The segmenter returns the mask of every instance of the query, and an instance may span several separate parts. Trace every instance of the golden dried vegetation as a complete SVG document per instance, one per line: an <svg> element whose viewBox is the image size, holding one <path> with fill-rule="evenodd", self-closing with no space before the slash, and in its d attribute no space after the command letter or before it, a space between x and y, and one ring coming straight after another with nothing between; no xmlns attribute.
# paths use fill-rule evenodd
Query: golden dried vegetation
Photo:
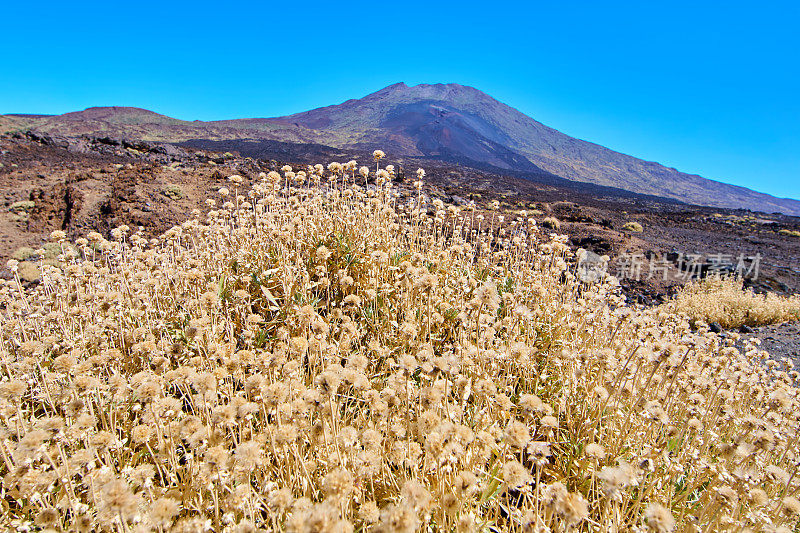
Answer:
<svg viewBox="0 0 800 533"><path fill-rule="evenodd" d="M0 520L5 527L81 531L533 531L792 531L799 517L797 372L773 362L751 341L741 348L665 309L633 310L626 306L613 277L585 285L574 276L574 259L562 236L540 233L533 219L507 220L503 230L476 212L426 200L420 180L411 193L399 198L389 169L361 170L353 162L268 173L246 193L235 176L205 217L197 210L187 222L150 241L122 226L107 240L95 232L68 248L60 231L52 237L65 246L61 266L42 264L42 282L32 291L13 280L0 285L2 312L0 355L0 466L2 501ZM363 184L374 171L377 186Z"/></svg>
<svg viewBox="0 0 800 533"><path fill-rule="evenodd" d="M639 233L643 232L643 226L639 222L633 221L629 221L622 226L622 230L630 232Z"/></svg>
<svg viewBox="0 0 800 533"><path fill-rule="evenodd" d="M694 323L718 323L724 328L738 328L744 325L755 326L774 324L800 319L800 296L784 297L773 294L756 294L750 289L745 289L740 278L710 276L700 281L695 281L684 286L666 306L670 309L685 315Z"/></svg>

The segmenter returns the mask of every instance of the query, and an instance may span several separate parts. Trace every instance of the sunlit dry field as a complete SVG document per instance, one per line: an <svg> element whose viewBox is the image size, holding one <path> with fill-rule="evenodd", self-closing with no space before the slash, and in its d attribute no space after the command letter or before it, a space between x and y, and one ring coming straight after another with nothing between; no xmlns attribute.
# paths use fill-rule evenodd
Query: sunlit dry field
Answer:
<svg viewBox="0 0 800 533"><path fill-rule="evenodd" d="M380 168L368 169L352 162L269 173L251 190L242 190L237 175L206 207L160 237L149 241L127 226L114 229L111 241L94 232L68 247L62 231L52 235L63 247L62 267L42 265L42 284L26 291L16 279L1 285L0 465L3 527L87 531L257 531L335 532L358 531L794 531L799 515L797 371L773 360L752 341L738 347L674 304L648 309L627 307L613 276L588 284L575 277L575 258L562 237L521 213L512 220L424 200L424 172L418 172L417 198L399 203L392 187L392 168ZM365 184L367 174L375 174L377 186Z"/></svg>

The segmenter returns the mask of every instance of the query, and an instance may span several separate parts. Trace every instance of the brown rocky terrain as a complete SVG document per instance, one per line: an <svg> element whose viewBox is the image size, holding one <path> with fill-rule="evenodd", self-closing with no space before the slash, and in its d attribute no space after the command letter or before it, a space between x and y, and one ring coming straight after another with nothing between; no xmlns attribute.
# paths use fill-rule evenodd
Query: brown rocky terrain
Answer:
<svg viewBox="0 0 800 533"><path fill-rule="evenodd" d="M288 164L303 165L320 161L370 160L369 153L322 148L314 149L306 144L276 143L268 149L261 145L261 157L243 157L239 154L104 137L65 138L17 134L0 137L0 259L36 257L30 253L45 244L51 231L62 228L74 238L93 230L104 233L121 224L142 228L153 236L184 220L194 208L204 209L203 202L233 174L241 174L248 183L260 173ZM646 304L661 301L674 287L683 283L678 254L698 254L708 269L711 256L722 255L732 264L740 254L749 257L760 254L758 277L749 281L757 290L790 293L800 292L800 239L790 233L800 230L800 218L783 215L757 215L747 211L691 206L655 197L631 194L617 189L587 186L557 179L542 182L418 158L389 159L383 163L397 165L399 188L411 188L406 169L427 168L426 183L430 195L467 208L472 201L481 210L496 200L507 221L524 211L540 221L553 216L561 223L559 231L569 235L572 246L611 256L610 270L616 271L630 296ZM668 263L668 280L663 279L663 270L651 270L651 258L655 266L663 259ZM623 227L632 221L641 224L641 233ZM632 259L639 264L640 277L628 267Z"/></svg>
<svg viewBox="0 0 800 533"><path fill-rule="evenodd" d="M788 357L794 363L795 367L800 367L800 323L796 322L787 322L789 323L779 324L755 328L751 335L761 339L761 348L772 354L779 354L783 357Z"/></svg>
<svg viewBox="0 0 800 533"><path fill-rule="evenodd" d="M321 161L370 160L369 153L335 150L328 147L277 142L259 146L261 158L146 142L131 142L109 137L60 138L30 134L0 135L0 271L5 278L11 275L4 263L11 258L21 259L20 273L27 282L37 281L38 251L44 251L44 261L55 261L60 249L49 242L49 234L56 229L65 230L72 240L94 230L108 235L114 227L125 224L133 228L141 227L152 237L187 219L193 209L205 209L204 201L220 187L229 186L228 175L243 175L245 188L260 172L276 169L287 163L297 166ZM428 160L387 158L383 163L397 165L399 190L411 193L410 170L425 166L428 196L468 208L471 202L488 217L502 214L508 221L524 212L542 222L547 216L556 218L573 248L583 248L611 258L610 270L618 275L624 291L632 302L650 306L661 302L686 281L674 255L700 253L706 266L709 255L762 255L758 277L746 281L758 291L785 294L800 294L800 232L800 218L783 215L757 215L748 211L692 206L654 197L630 194L613 188L589 188L562 180L540 182ZM800 364L800 340L796 324L782 324L745 332L762 339L764 348L779 357L788 356ZM641 278L623 274L627 256L641 258ZM663 279L662 270L650 277L650 259L668 258L668 279ZM624 225L634 221L641 224L642 232L626 231ZM497 212L486 209L492 201L500 204Z"/></svg>

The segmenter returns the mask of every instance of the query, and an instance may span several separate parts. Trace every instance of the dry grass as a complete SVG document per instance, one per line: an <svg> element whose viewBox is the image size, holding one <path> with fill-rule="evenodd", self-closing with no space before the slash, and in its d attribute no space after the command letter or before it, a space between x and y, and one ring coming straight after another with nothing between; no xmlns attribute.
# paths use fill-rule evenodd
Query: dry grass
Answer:
<svg viewBox="0 0 800 533"><path fill-rule="evenodd" d="M3 477L0 521L6 527L118 531L228 531L283 530L304 532L383 531L743 531L790 531L798 522L798 405L795 370L761 363L766 354L750 343L743 352L704 330L693 333L686 318L660 310L634 311L625 307L613 277L589 286L576 281L564 236L542 237L533 220L516 219L490 234L491 221L435 200L430 217L421 192L398 200L386 169L377 171L378 190L365 191L354 163L265 175L252 191L240 195L236 176L205 218L199 214L153 241L118 227L111 241L92 233L69 250L60 231L53 236L65 246L62 267L43 264L43 283L28 293L15 281L0 285L2 312L0 355L0 473Z"/></svg>
<svg viewBox="0 0 800 533"><path fill-rule="evenodd" d="M626 223L621 227L625 231L640 233L643 232L643 226L639 222L631 221Z"/></svg>
<svg viewBox="0 0 800 533"><path fill-rule="evenodd" d="M737 328L743 325L758 326L780 323L800 319L800 297L781 297L774 294L759 295L748 289L744 289L741 280L731 277L724 278L710 277L701 281L687 284L668 305L677 312L685 314L691 321L709 323L716 322L725 328Z"/></svg>
<svg viewBox="0 0 800 533"><path fill-rule="evenodd" d="M550 216L544 218L541 222L542 227L558 231L561 225L560 221L555 217Z"/></svg>

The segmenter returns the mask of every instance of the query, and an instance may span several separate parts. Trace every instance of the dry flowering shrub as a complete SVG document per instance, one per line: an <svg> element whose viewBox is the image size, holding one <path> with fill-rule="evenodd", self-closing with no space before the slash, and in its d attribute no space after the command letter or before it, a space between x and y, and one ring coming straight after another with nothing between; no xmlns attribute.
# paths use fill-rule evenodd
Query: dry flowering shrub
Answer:
<svg viewBox="0 0 800 533"><path fill-rule="evenodd" d="M643 227L640 222L634 221L629 221L622 226L622 230L630 232L639 233L643 232Z"/></svg>
<svg viewBox="0 0 800 533"><path fill-rule="evenodd" d="M415 189L401 196L376 151L375 187L364 181L370 172L352 162L270 172L245 193L237 179L207 203L212 209L150 241L122 226L110 241L91 233L61 267L42 265L43 282L29 292L16 280L0 284L0 465L3 527L85 531L501 531L788 531L798 526L798 373L790 365L762 364L767 355L751 342L742 350L704 328L693 332L685 318L662 309L643 311L628 309L613 277L581 284L564 236L539 234L534 219L517 219L496 230L473 211L427 201L420 171ZM66 249L64 233L52 236Z"/></svg>
<svg viewBox="0 0 800 533"><path fill-rule="evenodd" d="M732 277L721 277L713 276L685 285L667 306L676 312L685 314L692 322L718 323L725 328L737 328L743 325L757 326L780 323L800 319L800 296L782 297L771 293L762 295L743 288L742 280Z"/></svg>
<svg viewBox="0 0 800 533"><path fill-rule="evenodd" d="M541 222L541 226L550 229L558 231L560 228L561 223L557 218L552 216L549 216L544 218Z"/></svg>

